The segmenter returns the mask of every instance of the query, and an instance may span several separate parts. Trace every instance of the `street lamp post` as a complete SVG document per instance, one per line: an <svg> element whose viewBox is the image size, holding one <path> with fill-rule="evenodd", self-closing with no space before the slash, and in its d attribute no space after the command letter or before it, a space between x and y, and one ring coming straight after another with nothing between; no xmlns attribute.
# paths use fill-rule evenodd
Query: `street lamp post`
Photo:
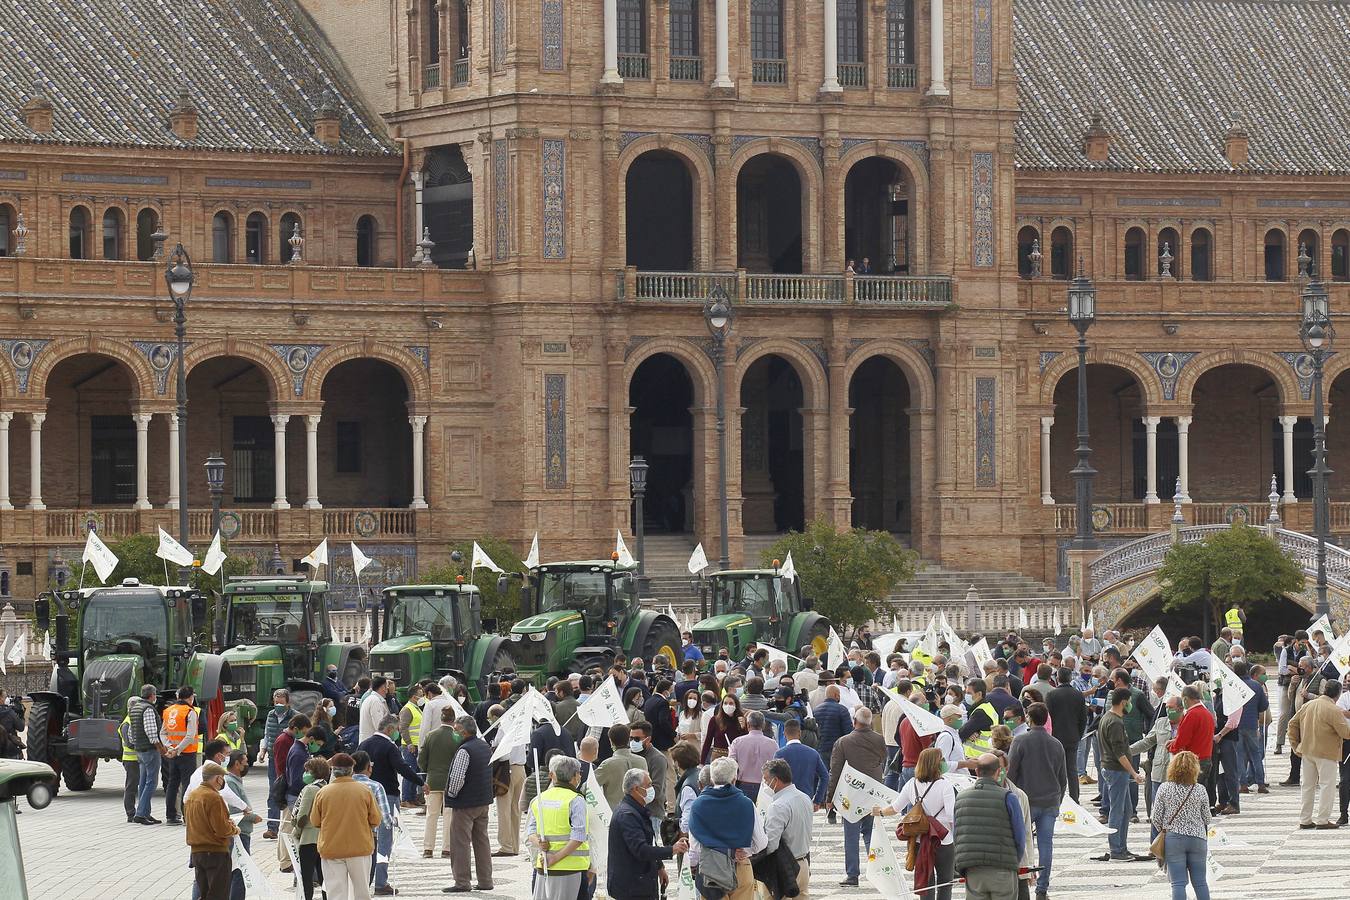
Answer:
<svg viewBox="0 0 1350 900"><path fill-rule="evenodd" d="M1068 319L1078 332L1077 427L1077 464L1071 472L1075 484L1077 529L1073 549L1088 550L1096 548L1092 519L1092 483L1096 473L1090 462L1086 359L1087 349L1086 335L1095 318L1095 286L1083 271L1080 258L1078 273L1070 284L1068 295Z"/></svg>
<svg viewBox="0 0 1350 900"><path fill-rule="evenodd" d="M1324 361L1330 354L1334 336L1334 329L1331 323L1328 294L1324 282L1312 281L1306 284L1302 293L1302 318L1300 338L1312 362L1314 411L1313 417L1314 439L1314 463L1308 474L1312 477L1314 492L1314 528L1317 540L1317 584L1316 615L1329 614L1326 565L1326 546L1329 521L1328 496L1328 478L1331 473L1326 461L1325 422L1323 391Z"/></svg>
<svg viewBox="0 0 1350 900"><path fill-rule="evenodd" d="M219 530L220 525L225 463L218 450L208 458L204 465L206 472L207 484L211 499L212 509L211 530L213 535Z"/></svg>
<svg viewBox="0 0 1350 900"><path fill-rule="evenodd" d="M725 571L730 567L729 556L729 513L726 436L726 418L724 390L725 341L732 327L733 311L729 296L724 288L718 283L712 290L704 307L704 317L713 341L716 399L716 430L718 447L719 510L720 520L720 548L719 569Z"/></svg>
<svg viewBox="0 0 1350 900"><path fill-rule="evenodd" d="M188 525L187 426L187 400L185 359L186 307L195 279L189 255L180 241L168 259L165 272L165 279L175 310L174 317L177 359L177 410L178 432L179 542L186 547L189 541ZM181 583L186 584L190 569L180 569Z"/></svg>
<svg viewBox="0 0 1350 900"><path fill-rule="evenodd" d="M634 511L637 556L639 596L644 596L649 583L645 571L645 537L644 502L649 466L644 457L639 454L631 458L629 469L631 491L635 506Z"/></svg>

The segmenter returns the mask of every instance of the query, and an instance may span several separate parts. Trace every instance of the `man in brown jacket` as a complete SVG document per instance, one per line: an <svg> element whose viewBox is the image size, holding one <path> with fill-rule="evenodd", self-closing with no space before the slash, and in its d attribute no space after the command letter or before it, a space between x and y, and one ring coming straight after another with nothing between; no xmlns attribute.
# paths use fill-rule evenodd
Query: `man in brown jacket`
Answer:
<svg viewBox="0 0 1350 900"><path fill-rule="evenodd" d="M332 781L318 792L309 816L310 823L319 829L318 847L323 873L323 884L328 900L370 900L370 871L375 845L373 829L380 825L382 816L371 791L363 784L353 780L354 759L348 754L339 752L331 760Z"/></svg>
<svg viewBox="0 0 1350 900"><path fill-rule="evenodd" d="M833 811L835 793L841 774L846 763L862 774L877 781L882 781L886 758L886 747L884 738L872 729L873 713L867 706L858 706L851 711L854 730L836 741L830 757L829 806ZM857 886L860 872L860 860L858 850L858 838L861 834L869 853L873 821L872 815L867 815L855 824L844 820L844 842L846 878L840 882L840 886Z"/></svg>
<svg viewBox="0 0 1350 900"><path fill-rule="evenodd" d="M216 763L207 763L202 770L202 784L188 795L183 808L187 842L190 848L190 866L194 869L196 885L202 900L227 900L232 876L230 845L232 837L240 832L231 821L225 802L220 793L225 784L226 770Z"/></svg>
<svg viewBox="0 0 1350 900"><path fill-rule="evenodd" d="M1350 740L1350 723L1336 704L1342 690L1339 681L1328 679L1323 682L1321 695L1303 705L1288 723L1288 736L1292 752L1302 757L1302 767L1300 828L1330 830L1338 828L1338 824L1331 821L1332 804L1343 740ZM1316 811L1314 816L1314 797L1320 789Z"/></svg>

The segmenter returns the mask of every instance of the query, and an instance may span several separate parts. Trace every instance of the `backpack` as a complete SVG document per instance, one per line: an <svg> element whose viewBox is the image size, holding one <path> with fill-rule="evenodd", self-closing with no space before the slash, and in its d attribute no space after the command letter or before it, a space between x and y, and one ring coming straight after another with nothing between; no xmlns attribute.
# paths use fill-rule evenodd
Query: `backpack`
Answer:
<svg viewBox="0 0 1350 900"><path fill-rule="evenodd" d="M930 829L929 817L923 806L923 802L927 794L936 782L932 782L901 819L896 832L899 839L919 838L927 835Z"/></svg>

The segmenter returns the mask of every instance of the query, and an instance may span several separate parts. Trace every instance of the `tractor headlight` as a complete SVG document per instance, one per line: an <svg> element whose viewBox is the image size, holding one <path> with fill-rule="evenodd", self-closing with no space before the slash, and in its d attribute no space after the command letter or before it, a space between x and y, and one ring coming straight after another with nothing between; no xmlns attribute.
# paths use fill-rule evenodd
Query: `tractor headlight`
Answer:
<svg viewBox="0 0 1350 900"><path fill-rule="evenodd" d="M520 642L524 639L524 635L520 633L512 632L510 636L511 641L516 642Z"/></svg>
<svg viewBox="0 0 1350 900"><path fill-rule="evenodd" d="M541 642L546 640L547 636L547 632L537 632L528 634L529 639L534 642Z"/></svg>

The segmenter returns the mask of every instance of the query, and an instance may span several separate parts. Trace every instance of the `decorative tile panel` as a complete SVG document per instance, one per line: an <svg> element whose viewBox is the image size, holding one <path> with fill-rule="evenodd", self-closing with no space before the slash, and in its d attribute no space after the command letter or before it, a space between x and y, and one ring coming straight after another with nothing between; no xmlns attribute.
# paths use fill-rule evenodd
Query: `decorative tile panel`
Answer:
<svg viewBox="0 0 1350 900"><path fill-rule="evenodd" d="M1220 198L1189 197L1171 197L1161 198L1139 197L1118 197L1117 202L1118 207L1222 207L1222 202Z"/></svg>
<svg viewBox="0 0 1350 900"><path fill-rule="evenodd" d="M492 39L491 64L494 71L499 71L504 68L508 45L508 17L507 0L492 0Z"/></svg>
<svg viewBox="0 0 1350 900"><path fill-rule="evenodd" d="M563 259L566 255L565 226L565 211L566 183L565 179L566 157L565 141L560 139L545 139L542 149L543 227L543 257L547 259Z"/></svg>
<svg viewBox="0 0 1350 900"><path fill-rule="evenodd" d="M559 373L544 374L545 462L545 483L547 488L561 488L567 485L567 410L566 389L567 375Z"/></svg>
<svg viewBox="0 0 1350 900"><path fill-rule="evenodd" d="M1179 376L1185 365L1196 356L1196 352L1142 352L1138 354L1146 360L1158 376L1164 399L1170 401L1175 400L1176 387Z"/></svg>
<svg viewBox="0 0 1350 900"><path fill-rule="evenodd" d="M632 353L636 351L641 345L652 339L651 335L630 335L624 350L624 359L625 361L631 357Z"/></svg>
<svg viewBox="0 0 1350 900"><path fill-rule="evenodd" d="M973 45L972 84L977 87L993 87L993 0L973 0Z"/></svg>
<svg viewBox="0 0 1350 900"><path fill-rule="evenodd" d="M154 375L156 393L160 395L166 394L168 375L177 357L177 347L175 342L133 341L131 345L147 359Z"/></svg>
<svg viewBox="0 0 1350 900"><path fill-rule="evenodd" d="M333 544L331 566L327 574L330 586L327 598L330 602L337 601L335 605L345 609L359 608L358 597L363 593L370 604L386 587L413 582L417 576L417 554L415 544L369 544L361 540L360 549L374 562L361 573L358 581L353 564L349 541L340 541Z"/></svg>
<svg viewBox="0 0 1350 900"><path fill-rule="evenodd" d="M823 147L819 138L812 137L792 136L784 139L800 145L813 155L819 166L823 167ZM765 135L735 135L732 140L732 153L734 154L751 142L772 137Z"/></svg>
<svg viewBox="0 0 1350 900"><path fill-rule="evenodd" d="M1049 364L1053 362L1057 357L1061 355L1062 351L1041 351L1039 355L1039 373L1043 376Z"/></svg>
<svg viewBox="0 0 1350 900"><path fill-rule="evenodd" d="M564 24L562 0L542 0L541 19L541 68L546 71L560 71L564 70L563 35Z"/></svg>
<svg viewBox="0 0 1350 900"><path fill-rule="evenodd" d="M974 152L972 156L972 266L982 268L989 268L995 266L994 233L994 154L990 152Z"/></svg>
<svg viewBox="0 0 1350 900"><path fill-rule="evenodd" d="M61 182L72 183L125 185L167 185L169 181L168 176L156 175L143 175L108 173L62 173Z"/></svg>
<svg viewBox="0 0 1350 900"><path fill-rule="evenodd" d="M931 372L935 374L937 369L936 364L935 354L929 339L923 338L907 338L903 341L914 348L926 361Z"/></svg>
<svg viewBox="0 0 1350 900"><path fill-rule="evenodd" d="M992 377L977 377L975 383L976 473L976 487L995 487L997 483L996 470L996 379Z"/></svg>
<svg viewBox="0 0 1350 900"><path fill-rule="evenodd" d="M303 395L308 368L320 352L325 349L326 345L270 344L269 346L284 362L292 377L294 395L298 397Z"/></svg>
<svg viewBox="0 0 1350 900"><path fill-rule="evenodd" d="M0 352L13 368L16 378L17 391L22 394L27 393L32 367L43 350L51 341L47 340L9 339L0 341Z"/></svg>
<svg viewBox="0 0 1350 900"><path fill-rule="evenodd" d="M505 139L495 139L492 144L492 155L495 243L495 258L504 259L510 255L509 188L507 143Z"/></svg>
<svg viewBox="0 0 1350 900"><path fill-rule="evenodd" d="M430 371L430 356L429 347L425 345L408 345L404 348L418 358L421 362L425 370Z"/></svg>
<svg viewBox="0 0 1350 900"><path fill-rule="evenodd" d="M1279 352L1277 355L1284 359L1290 366L1294 373L1297 380L1301 399L1306 401L1312 399L1313 362L1311 356L1307 352L1298 351L1296 352ZM1334 356L1335 352L1327 353L1327 360Z"/></svg>
<svg viewBox="0 0 1350 900"><path fill-rule="evenodd" d="M806 348L814 355L821 365L822 369L828 370L828 349L824 340L819 338L799 338L795 341Z"/></svg>

